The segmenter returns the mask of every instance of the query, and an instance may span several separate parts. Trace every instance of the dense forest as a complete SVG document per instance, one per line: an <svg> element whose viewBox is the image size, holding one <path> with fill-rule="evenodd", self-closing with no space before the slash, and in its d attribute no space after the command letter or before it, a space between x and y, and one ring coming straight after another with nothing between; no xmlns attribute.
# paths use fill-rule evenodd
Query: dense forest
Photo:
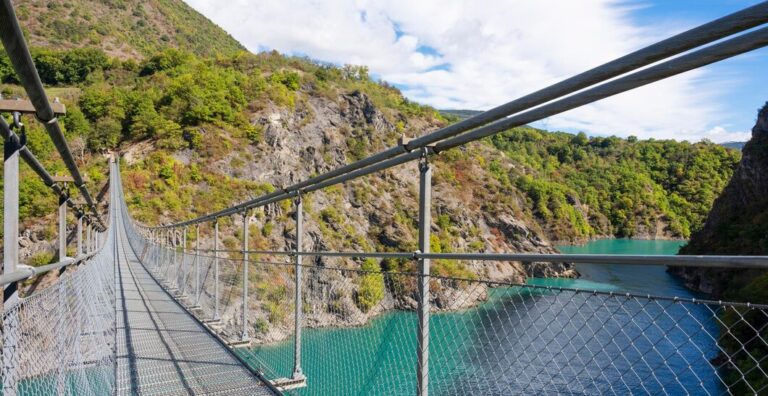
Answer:
<svg viewBox="0 0 768 396"><path fill-rule="evenodd" d="M527 194L536 215L549 225L550 235L556 239L567 237L577 239L597 236L640 237L689 237L692 231L700 228L716 196L726 185L740 157L740 152L708 142L692 143L669 140L639 140L634 137L623 139L615 137L588 137L584 134L550 133L532 128L519 128L491 137L491 143L519 165L506 174L498 174Z"/></svg>

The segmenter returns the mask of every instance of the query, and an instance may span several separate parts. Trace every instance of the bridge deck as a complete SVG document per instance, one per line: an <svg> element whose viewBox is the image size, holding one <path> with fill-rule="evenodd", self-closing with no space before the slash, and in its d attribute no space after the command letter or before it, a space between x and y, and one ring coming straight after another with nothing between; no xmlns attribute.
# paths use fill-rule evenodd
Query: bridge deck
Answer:
<svg viewBox="0 0 768 396"><path fill-rule="evenodd" d="M245 367L200 324L172 299L150 275L143 266L130 246L118 211L116 224L118 269L116 274L117 324L116 342L117 346L116 393L135 395L188 394L241 394L245 395L272 394L271 390Z"/></svg>

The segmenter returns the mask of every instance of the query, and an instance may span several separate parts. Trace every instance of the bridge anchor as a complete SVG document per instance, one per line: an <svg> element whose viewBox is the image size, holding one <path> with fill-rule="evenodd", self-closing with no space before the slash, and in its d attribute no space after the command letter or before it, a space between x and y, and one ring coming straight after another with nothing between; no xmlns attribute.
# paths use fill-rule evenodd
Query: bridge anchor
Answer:
<svg viewBox="0 0 768 396"><path fill-rule="evenodd" d="M271 381L272 383L278 390L283 391L302 388L307 387L306 377L302 376L299 378L281 378L275 379Z"/></svg>

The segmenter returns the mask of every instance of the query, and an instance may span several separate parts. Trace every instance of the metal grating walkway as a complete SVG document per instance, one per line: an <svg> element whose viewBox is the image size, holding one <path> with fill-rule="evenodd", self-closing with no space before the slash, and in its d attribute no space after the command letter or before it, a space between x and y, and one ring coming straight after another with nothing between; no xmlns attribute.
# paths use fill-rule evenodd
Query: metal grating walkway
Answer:
<svg viewBox="0 0 768 396"><path fill-rule="evenodd" d="M118 260L116 274L117 322L116 343L117 347L116 390L117 395L159 395L200 394L253 395L273 393L261 380L240 364L233 354L171 298L150 275L136 256L128 242L120 212L118 210L115 228L117 235L116 256Z"/></svg>

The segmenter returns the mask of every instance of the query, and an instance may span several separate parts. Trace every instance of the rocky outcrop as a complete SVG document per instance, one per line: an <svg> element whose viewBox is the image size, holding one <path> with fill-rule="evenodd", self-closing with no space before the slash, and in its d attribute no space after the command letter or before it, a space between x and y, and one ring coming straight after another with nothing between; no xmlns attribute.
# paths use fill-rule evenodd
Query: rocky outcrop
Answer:
<svg viewBox="0 0 768 396"><path fill-rule="evenodd" d="M335 100L319 96L309 96L298 102L295 109L269 105L252 115L251 121L263 129L263 141L205 165L207 170L280 188L339 167L356 159L355 154L366 155L393 146L401 134L392 121L405 122L379 108L366 94L357 91L341 94ZM382 249L392 251L415 251L417 236L415 224L418 204L418 167L414 164L407 164L332 188L314 192L305 201L305 250L368 251ZM442 244L454 251L521 252L556 253L534 221L517 208L525 201L521 195L501 193L496 180L486 176L487 171L477 164L452 164L435 157L433 197L434 216L432 230ZM360 263L350 258L307 257L306 260L319 267L306 280L305 303L312 314L307 315L307 326L360 326L372 317L390 309L412 309L416 307L415 282L412 278L386 275L387 291L378 305L365 309L357 303L361 277L359 273L321 270L325 267L359 268ZM578 276L568 264L465 261L461 268L482 279L523 283L528 276ZM252 226L261 232L252 232L254 243L268 250L292 250L295 237L291 210L272 205L261 209L250 219ZM487 298L487 284L468 285L446 280L434 280L433 306L440 311L472 307ZM271 342L288 336L292 327L290 316L278 320L270 317L269 308L258 294L254 294L250 305L263 326L253 331L256 342ZM223 313L223 332L235 336L242 327L237 305ZM439 126L426 124L420 118L405 119L407 130L427 131ZM447 181L443 174L460 167L467 180ZM476 144L478 155L490 157L500 155L487 145ZM290 279L281 280L282 275L264 274L276 284L292 285ZM412 271L414 263L407 261L396 263L406 272ZM494 188L496 195L489 195L484 188ZM432 265L436 272L442 271L439 262ZM239 166L235 166L241 158L249 159ZM225 235L233 230L221 229ZM268 223L271 231L264 232Z"/></svg>
<svg viewBox="0 0 768 396"><path fill-rule="evenodd" d="M749 142L744 146L742 159L727 186L715 202L703 229L693 235L688 245L681 249L681 254L764 255L768 253L768 103L760 111ZM683 278L687 286L693 289L718 296L722 296L729 290L736 290L759 275L759 271L730 270L672 267L668 271Z"/></svg>

